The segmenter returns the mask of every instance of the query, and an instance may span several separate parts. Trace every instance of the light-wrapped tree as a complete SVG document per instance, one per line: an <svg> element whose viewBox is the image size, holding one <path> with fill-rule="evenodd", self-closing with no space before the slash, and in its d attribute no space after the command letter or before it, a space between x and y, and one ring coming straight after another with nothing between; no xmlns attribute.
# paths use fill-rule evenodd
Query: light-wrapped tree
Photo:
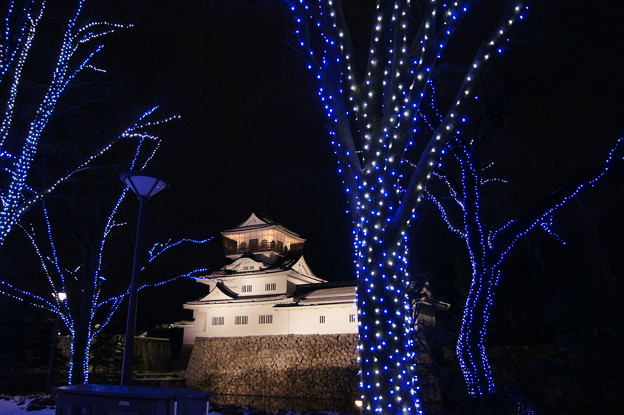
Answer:
<svg viewBox="0 0 624 415"><path fill-rule="evenodd" d="M585 172L550 194L521 217L503 220L486 213L489 207L482 202L487 195L492 200L493 183L505 181L490 175L489 171L494 164L483 161L482 151L483 137L467 140L458 136L448 143L438 169L434 173L425 195L437 207L449 230L457 235L464 241L471 264L472 278L466 302L457 345L457 354L468 390L473 396L481 396L501 390L494 378L487 355L486 341L493 302L505 259L516 244L531 231L541 229L556 237L553 227L553 221L558 211L581 193L596 186L613 171L621 171L622 159L621 138L613 147L601 165Z"/></svg>
<svg viewBox="0 0 624 415"><path fill-rule="evenodd" d="M59 214L50 214L48 204L56 205L56 211L67 211L80 214L82 223L88 214L84 206L71 207L67 197L60 202L48 202L45 198L40 202L43 226L21 227L31 243L46 280L46 291L54 293L50 300L32 290L21 289L15 284L3 283L5 292L16 298L59 315L69 332L71 339L71 355L69 375L69 383L87 383L89 374L90 348L97 335L107 326L125 298L129 295L129 282L127 278L115 278L115 269L110 263L118 254L115 248L120 238L132 241L132 234L121 230L128 227L121 217L120 208L132 193L125 187L116 199L111 199L109 211L105 214L99 211L103 202L99 202L94 216L104 216L102 221L95 220L95 229L84 230L76 228L67 218L63 219ZM143 170L154 155L161 141L152 135L149 140L141 140L132 159L128 164L128 170ZM210 241L210 237L202 240L184 239L155 244L149 251L149 255L142 270L171 249L191 245L203 245ZM205 267L186 270L177 276L141 286L139 290L168 283L181 278L192 278L208 271ZM59 247L58 239L71 234L75 248ZM111 186L121 188L121 182L115 181ZM65 293L64 298L57 293ZM78 224L79 228L87 226Z"/></svg>
<svg viewBox="0 0 624 415"><path fill-rule="evenodd" d="M104 70L93 65L94 58L103 48L102 37L129 26L93 20L95 4L87 7L89 1L77 0L69 4L56 4L52 13L45 0L11 1L2 3L2 27L0 35L0 110L2 121L0 128L0 158L2 162L2 175L0 179L0 248L5 242L7 237L28 211L78 174L90 168L115 146L135 146L138 153L121 161L139 167L149 161L160 141L153 128L178 117L155 118L155 107L145 111L132 125L108 140L103 132L94 132L95 140L73 137L74 130L67 120L61 125L67 129L61 134L57 125L54 134L49 134L50 124L63 96L67 94L73 83L89 71L99 74ZM39 295L25 280L27 288L15 282L9 270L2 270L0 277L0 293L45 309L61 316L72 336L72 367L70 371L70 383L86 382L90 343L98 332L106 325L124 297L124 291L110 298L102 298L101 257L109 232L117 226L113 218L125 196L125 191L117 200L99 237L99 245L89 251L79 269L69 271L61 266L63 259L57 254L53 226L48 217L46 207L42 205L44 215L43 228L50 250L46 255L41 241L37 241L32 228L23 227L35 246L48 280L47 293L54 293L53 297ZM74 101L66 107L76 110L100 96L83 93L78 106ZM70 291L69 283L77 283L79 295L60 301L57 293ZM49 168L51 154L60 161L61 167ZM64 154L62 150L72 145L78 148ZM47 159L41 156L42 148L48 149ZM102 321L93 320L98 311ZM99 118L103 114L91 114L91 118ZM54 24L66 18L62 25ZM43 25L47 25L44 31L38 29ZM152 150L145 150L152 142ZM69 308L69 301L75 304Z"/></svg>
<svg viewBox="0 0 624 415"><path fill-rule="evenodd" d="M461 76L450 105L443 113L441 122L433 132L416 128L420 120L419 110L434 76L444 69L444 48L452 38L466 28L459 23L477 2L409 1L377 1L369 23L363 23L345 13L346 4L338 0L300 1L289 0L288 5L295 20L295 32L309 69L318 82L318 95L326 111L329 131L347 196L348 208L353 224L353 237L358 285L359 347L362 392L367 412L385 414L422 413L414 364L413 329L407 292L409 279L408 239L411 225L418 219L417 208L427 183L446 143L463 129L466 121L463 115L476 102L475 87L484 75L484 70L497 54L502 52L515 22L524 18L526 11L522 1L508 1L503 8L494 8L499 14L492 26L478 33L486 33L469 53L472 58ZM363 58L355 49L348 22L355 20L355 29L370 28L370 42ZM357 64L364 61L366 69L362 72Z"/></svg>
<svg viewBox="0 0 624 415"><path fill-rule="evenodd" d="M93 154L65 174L49 178L43 187L37 188L30 183L32 179L30 175L33 163L42 144L43 133L50 121L61 97L76 76L87 70L104 72L92 64L93 58L103 49L102 37L127 26L105 22L91 21L85 8L85 0L77 1L65 25L54 62L50 68L49 77L43 85L27 81L24 76L29 65L36 67L42 64L32 52L33 44L37 39L37 30L46 13L46 1L31 1L17 2L12 0L3 5L3 29L0 33L0 75L2 124L0 128L0 155L4 161L4 174L0 194L3 202L0 214L0 247L4 242L7 236L22 214L45 194L50 192L60 183L68 179L75 171L88 165L102 153Z"/></svg>

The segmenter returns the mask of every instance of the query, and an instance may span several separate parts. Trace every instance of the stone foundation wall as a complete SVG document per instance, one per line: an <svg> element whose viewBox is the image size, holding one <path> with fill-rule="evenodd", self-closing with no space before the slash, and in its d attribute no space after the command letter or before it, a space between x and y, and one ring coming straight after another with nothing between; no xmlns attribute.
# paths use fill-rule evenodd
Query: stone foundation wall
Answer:
<svg viewBox="0 0 624 415"><path fill-rule="evenodd" d="M331 399L352 401L358 397L357 334L342 334L338 335L286 335L221 338L196 338L194 346L186 373L186 387L223 395L227 394Z"/></svg>

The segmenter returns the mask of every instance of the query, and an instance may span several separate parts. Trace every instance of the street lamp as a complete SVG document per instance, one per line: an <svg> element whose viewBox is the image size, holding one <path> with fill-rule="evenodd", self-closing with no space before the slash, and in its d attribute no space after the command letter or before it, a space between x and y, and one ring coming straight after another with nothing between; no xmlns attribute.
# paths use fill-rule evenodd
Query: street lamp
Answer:
<svg viewBox="0 0 624 415"><path fill-rule="evenodd" d="M136 236L135 248L133 262L126 328L122 367L121 386L128 386L132 380L132 365L134 336L136 320L138 286L138 282L140 263L139 257L141 249L142 234L145 217L144 210L145 202L168 185L165 181L152 175L141 172L130 172L120 175L121 180L129 186L137 196L140 204Z"/></svg>
<svg viewBox="0 0 624 415"><path fill-rule="evenodd" d="M52 294L55 298L59 304L59 312L55 313L54 329L53 329L51 349L50 356L47 381L46 386L46 392L49 392L51 388L53 374L56 345L60 315L60 303L63 303L67 297L66 293L62 292Z"/></svg>

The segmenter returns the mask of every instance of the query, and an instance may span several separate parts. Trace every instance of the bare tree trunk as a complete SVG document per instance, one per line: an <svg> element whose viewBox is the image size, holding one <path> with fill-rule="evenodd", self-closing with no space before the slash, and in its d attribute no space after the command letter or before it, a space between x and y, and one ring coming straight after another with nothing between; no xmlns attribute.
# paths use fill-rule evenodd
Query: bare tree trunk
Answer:
<svg viewBox="0 0 624 415"><path fill-rule="evenodd" d="M457 343L456 351L469 394L476 397L496 393L496 384L493 377L486 351L487 332L489 320L489 310L492 304L496 284L499 274L498 270L483 269L475 268L473 272L473 279L468 297L466 301L460 333Z"/></svg>
<svg viewBox="0 0 624 415"><path fill-rule="evenodd" d="M91 331L94 295L94 291L96 284L93 280L98 275L95 271L97 266L97 252L91 248L87 247L81 281L82 295L78 319L72 341L73 345L69 380L70 384L83 384L88 382L88 369Z"/></svg>

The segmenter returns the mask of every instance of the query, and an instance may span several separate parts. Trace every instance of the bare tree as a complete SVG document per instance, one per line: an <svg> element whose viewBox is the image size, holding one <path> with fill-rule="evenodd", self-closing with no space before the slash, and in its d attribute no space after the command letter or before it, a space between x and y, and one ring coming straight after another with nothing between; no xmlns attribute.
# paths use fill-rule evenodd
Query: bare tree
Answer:
<svg viewBox="0 0 624 415"><path fill-rule="evenodd" d="M359 346L362 391L367 411L381 414L422 413L415 370L412 325L407 290L410 281L408 243L410 226L419 219L417 209L427 183L446 143L466 127L464 115L477 99L475 92L488 64L502 51L514 23L524 18L525 8L521 1L509 1L506 8L494 8L499 15L470 53L472 60L462 73L450 105L442 113L442 121L433 132L416 128L421 119L419 111L435 74L446 70L443 54L446 44L461 29L460 20L475 6L474 2L410 1L377 1L374 10L369 10L372 20L365 24L344 11L343 2L337 0L287 1L294 18L299 50L303 50L309 69L318 82L318 95L326 111L329 131L347 196L348 210L352 220L356 270L358 282ZM350 29L370 29L370 42L363 58L367 69L360 71L357 63L360 56L354 45ZM354 26L349 27L349 19L356 19Z"/></svg>
<svg viewBox="0 0 624 415"><path fill-rule="evenodd" d="M482 151L483 137L468 140L457 137L448 143L441 163L426 191L426 196L437 207L449 230L459 236L465 243L472 269L472 279L466 302L456 351L468 390L473 396L483 396L500 390L492 373L488 359L486 341L493 302L505 259L515 245L531 231L540 229L556 237L553 227L553 222L558 211L582 192L597 185L612 172L617 171L622 159L621 138L613 147L601 166L591 169L550 194L521 217L504 220L487 212L490 207L482 201L492 190L492 184L505 181L490 175L493 164L483 161ZM519 405L528 406L526 402L518 401Z"/></svg>
<svg viewBox="0 0 624 415"><path fill-rule="evenodd" d="M140 167L149 161L160 142L153 128L174 119L178 116L158 118L153 114L157 107L151 108L138 117L132 125L108 140L74 140L81 149L65 159L62 148L73 134L72 125L63 125L67 130L56 143L47 132L63 97L78 78L86 78L86 72L90 71L97 75L106 71L94 65L94 59L105 46L101 42L104 37L129 26L101 21L93 20L95 4L88 7L88 0L77 0L71 4L57 4L52 14L45 0L10 1L2 3L2 28L0 32L0 109L2 120L0 127L0 156L3 168L0 189L2 204L0 215L0 248L24 215L79 173L91 167L114 147L126 143L136 148L136 154L130 158L133 166ZM70 301L77 301L78 306L70 307L67 299L62 301L55 295L53 300L14 284L7 272L0 276L0 293L51 311L61 316L73 336L71 382L86 382L90 343L100 330L106 325L124 297L125 291L111 297L102 298L101 258L108 236L119 224L114 220L118 207L125 198L125 190L117 201L99 234L98 244L87 244L81 266L72 271L63 267L56 247L54 227L49 218L46 204L40 205L44 216L43 228L23 227L34 246L46 275L50 291L56 294L71 289L68 284L77 284L79 294ZM46 169L44 158L37 158L44 146L61 161L62 168ZM36 236L42 233L47 236L48 254ZM63 24L55 25L62 15L67 17ZM99 323L95 319L97 312L104 317ZM152 150L146 150L149 142L153 144ZM47 24L47 29L42 31L38 28ZM42 171L50 174L32 174Z"/></svg>
<svg viewBox="0 0 624 415"><path fill-rule="evenodd" d="M12 0L3 6L4 26L0 34L0 84L2 88L2 124L0 128L0 153L4 161L5 179L0 190L3 204L0 214L0 247L4 242L7 236L22 214L34 204L44 194L48 193L78 170L89 164L102 153L93 154L77 165L67 173L51 179L41 188L32 187L30 174L43 137L43 133L50 121L61 97L75 78L87 70L104 72L92 64L93 58L103 49L102 37L127 26L107 22L91 21L86 15L84 0L77 1L73 11L65 24L55 61L44 84L30 83L24 79L25 71L29 64L35 66L41 64L31 52L33 44L38 40L37 30L46 12L46 1L33 1L18 2ZM16 113L21 119L16 119Z"/></svg>
<svg viewBox="0 0 624 415"><path fill-rule="evenodd" d="M71 339L71 357L69 375L69 383L87 383L89 374L90 348L97 335L107 326L129 292L128 279L118 280L110 263L115 259L120 238L133 241L132 235L122 231L128 228L122 218L121 208L132 193L125 187L115 199L108 198L109 210L103 214L100 213L101 207L107 204L104 200L98 201L94 220L86 220L90 212L68 196L56 202L43 199L39 205L43 226L20 226L32 245L46 281L46 291L53 293L51 300L33 290L22 289L15 284L3 283L4 292L16 298L27 301L31 305L45 309L59 315L69 331ZM143 170L153 157L161 142L153 135L150 140L143 140L137 145L135 153L126 167L127 170ZM184 239L155 244L149 251L149 256L142 270L173 248L186 245L203 245L210 241L210 237L202 240ZM207 268L192 268L172 278L142 285L140 289L168 283L181 278L191 278L206 272ZM68 242L58 240L69 236L74 240L72 249L67 249ZM73 212L69 215L54 214L49 211L52 206L57 211ZM76 223L64 216L80 216ZM94 227L87 228L86 222L94 222ZM121 188L121 182L114 182L117 188ZM88 179L89 184L93 186L93 180ZM78 174L73 182L80 179ZM57 293L65 293L64 298ZM100 221L96 216L102 216Z"/></svg>

